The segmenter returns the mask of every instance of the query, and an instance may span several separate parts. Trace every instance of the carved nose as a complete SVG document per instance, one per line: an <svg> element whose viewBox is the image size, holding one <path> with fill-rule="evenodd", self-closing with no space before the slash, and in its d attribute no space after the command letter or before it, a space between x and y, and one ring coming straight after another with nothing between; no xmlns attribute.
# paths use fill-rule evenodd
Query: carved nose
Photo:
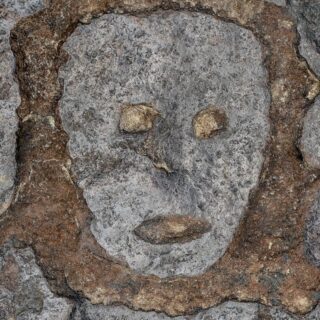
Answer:
<svg viewBox="0 0 320 320"><path fill-rule="evenodd" d="M211 230L211 224L204 219L195 217L188 215L172 215L168 216L157 216L151 219L143 221L138 227L134 229L134 233L140 238L145 241L154 244L183 243L185 243L197 239L201 237L207 232Z"/></svg>

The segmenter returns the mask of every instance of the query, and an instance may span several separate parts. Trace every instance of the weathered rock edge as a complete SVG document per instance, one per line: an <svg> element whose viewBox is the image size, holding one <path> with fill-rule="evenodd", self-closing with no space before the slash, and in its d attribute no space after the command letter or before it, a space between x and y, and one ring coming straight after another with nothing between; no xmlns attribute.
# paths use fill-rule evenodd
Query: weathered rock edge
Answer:
<svg viewBox="0 0 320 320"><path fill-rule="evenodd" d="M320 287L320 270L307 261L304 254L303 235L306 216L320 186L319 171L312 171L305 166L296 144L301 134L302 120L311 102L318 93L319 82L297 54L297 39L296 29L290 17L283 8L257 0L248 1L232 0L166 1L155 0L93 1L53 0L49 8L20 21L11 33L11 44L17 60L17 74L20 86L22 102L18 112L19 117L17 190L14 201L1 222L0 244L11 236L34 249L38 262L52 287L58 293L70 296L78 294L87 298L93 303L122 303L134 309L162 311L171 316L190 313L216 305L228 299L236 299L242 301L256 301L269 305L282 304L293 313L307 313L318 303ZM158 9L195 10L212 14L221 19L234 22L253 31L262 45L272 94L272 103L270 111L271 133L265 152L265 160L258 187L252 191L246 215L226 254L204 274L192 277L163 278L139 275L110 257L98 245L89 230L91 215L84 201L81 191L76 186L70 172L70 159L67 148L67 136L62 127L57 106L63 84L58 84L58 68L68 58L60 48L79 22L89 23L91 18L109 12L144 13Z"/></svg>

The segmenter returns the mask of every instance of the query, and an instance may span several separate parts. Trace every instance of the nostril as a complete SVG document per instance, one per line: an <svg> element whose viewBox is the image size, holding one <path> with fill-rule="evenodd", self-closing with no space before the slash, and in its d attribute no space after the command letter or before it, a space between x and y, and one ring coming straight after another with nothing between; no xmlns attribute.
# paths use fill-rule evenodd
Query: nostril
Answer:
<svg viewBox="0 0 320 320"><path fill-rule="evenodd" d="M202 218L199 218L188 215L173 215L169 216L158 216L148 220L143 221L138 227L134 229L134 233L140 238L145 241L154 244L183 243L197 239L201 237L207 232L211 230L211 224L206 220Z"/></svg>

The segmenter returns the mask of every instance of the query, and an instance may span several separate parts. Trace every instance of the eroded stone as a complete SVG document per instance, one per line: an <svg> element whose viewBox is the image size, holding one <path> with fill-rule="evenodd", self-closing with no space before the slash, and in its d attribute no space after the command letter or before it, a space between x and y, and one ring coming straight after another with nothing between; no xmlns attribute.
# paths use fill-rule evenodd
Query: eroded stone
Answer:
<svg viewBox="0 0 320 320"><path fill-rule="evenodd" d="M273 3L279 6L284 6L282 7L286 6L286 0L267 0L267 2Z"/></svg>
<svg viewBox="0 0 320 320"><path fill-rule="evenodd" d="M318 196L314 204L311 209L306 225L305 240L305 247L307 256L311 262L320 267L320 193Z"/></svg>
<svg viewBox="0 0 320 320"><path fill-rule="evenodd" d="M45 279L39 268L36 264L33 252L29 249L16 249L9 243L0 248L0 318L4 320L14 319L21 320L68 320L74 305L66 299L57 297L51 292Z"/></svg>
<svg viewBox="0 0 320 320"><path fill-rule="evenodd" d="M135 234L145 241L155 244L178 243L182 243L190 241L201 237L205 233L211 229L211 225L206 221L202 219L189 216L175 215L170 216L158 216L148 220L144 221L134 230Z"/></svg>
<svg viewBox="0 0 320 320"><path fill-rule="evenodd" d="M200 139L206 139L210 138L216 134L220 131L226 128L227 122L227 117L225 113L216 108L212 107L207 108L197 113L193 119L193 127L195 136Z"/></svg>
<svg viewBox="0 0 320 320"><path fill-rule="evenodd" d="M88 302L84 302L83 304L78 306L73 318L70 320L106 320L104 319L112 320L171 320L169 319L178 320L258 320L257 310L258 312L258 305L253 303L244 303L230 302L224 303L219 306L200 312L196 315L173 317L166 316L165 314L152 312L143 312L131 310L125 307L119 306L112 306L108 307L100 305L93 305Z"/></svg>
<svg viewBox="0 0 320 320"><path fill-rule="evenodd" d="M320 142L319 144L320 138L320 98L318 98L308 112L304 120L304 123L300 146L305 162L312 168L320 168Z"/></svg>
<svg viewBox="0 0 320 320"><path fill-rule="evenodd" d="M290 39L295 39L291 28L288 35L279 32L279 39L273 29L273 19L287 26L288 24L278 12L285 12L274 6L265 5L267 9L260 15L251 10L255 25L250 24L246 26L265 39L266 53L271 53L271 58L266 56L270 79L285 77L289 87L294 87L287 98L291 108L281 108L277 101L273 100L272 111L269 118L274 120L273 133L285 128L290 129L281 136L272 135L267 151L279 149L268 156L276 158L271 167L266 164L258 191L260 200L256 193L252 197L244 231L233 245L222 261L204 275L194 278L179 277L160 280L156 277L141 277L134 275L124 266L105 258L99 249L93 245L89 233L83 231L79 242L77 236L83 229L83 222L76 219L81 216L78 211L85 211L83 216L87 218L87 210L82 206L81 196L73 187L71 178L68 185L64 184L66 175L70 177L66 168L68 162L57 161L57 166L50 168L50 164L43 165L49 159L40 152L42 144L36 137L25 137L19 141L22 148L26 146L26 154L21 153L21 168L28 170L31 165L35 172L31 178L25 180L25 190L18 198L26 203L38 203L38 191L45 192L45 199L37 208L21 206L12 210L20 219L14 221L27 228L24 237L37 248L38 259L46 269L48 275L64 284L65 276L70 287L97 302L109 302L126 303L138 309L165 311L172 315L195 311L202 307L208 307L229 298L260 300L268 304L279 303L279 297L276 292L270 292L267 284L260 284L265 272L269 277L274 269L285 277L287 263L292 257L291 252L284 246L279 246L286 260L279 256L280 250L264 251L264 240L270 240L260 234L272 230L284 245L286 234L296 235L298 243L301 239L300 229L295 224L304 213L284 201L287 195L290 202L299 197L299 187L297 193L297 180L309 191L300 167L301 161L294 155L283 153L289 145L293 145L296 131L301 121L301 107L306 105L304 98L304 79L310 83L306 69L301 70L294 49L294 44ZM55 9L58 5L58 12L46 12L25 23L20 30L15 29L14 48L20 41L19 66L24 63L24 56L37 57L38 49L42 49L42 30L51 30L49 40L58 37L62 42L64 35L59 30L71 30L74 22L72 8L80 6L60 6L61 2L54 2ZM316 272L301 260L298 265L288 264L293 270L291 278L292 284L297 279L297 287L302 283L306 283L307 290L316 290L317 286L314 282ZM250 10L239 2L229 1L225 7L223 2L212 2L214 12L220 12L222 5L227 11L222 11L222 19L235 19L233 11L228 15L228 9L232 7L242 15L242 8ZM48 55L41 56L42 66L53 66L50 75L55 75L57 58L55 48L51 47ZM41 77L32 77L38 65L29 64L29 73L21 84L26 85L29 79L42 94ZM284 181L282 189L273 184L264 189L273 178L279 179L278 173L290 176L294 176L292 182ZM296 73L291 73L288 66L284 69L275 70L281 61L285 64L287 49ZM52 155L66 155L64 147L65 139L57 139L59 150ZM41 102L32 100L27 105L37 112L41 110ZM56 111L56 100L49 98L50 109L44 112ZM56 77L46 79L43 88L51 87ZM35 126L27 126L21 121L22 132L28 132L28 129L37 130ZM275 119L280 112L284 112L283 125ZM230 259L230 252L238 250L240 258ZM47 133L46 137L50 144L58 136ZM115 166L117 162L108 161L106 171ZM271 215L269 219L261 219L264 211ZM34 90L30 88L24 94L24 99ZM262 257L263 265L257 266L260 262L256 257ZM284 220L291 222L290 227L286 228ZM295 75L302 81L297 83L293 79ZM286 209L277 212L277 205ZM34 158L43 163L38 167ZM238 273L233 270L234 265L240 269ZM280 198L270 196L278 192ZM253 244L257 248L249 248L248 243ZM283 157L288 159L284 162L278 159ZM132 139L132 147L138 142ZM20 69L18 74L22 76L24 72ZM279 172L272 168L280 166ZM125 147L125 143L120 143L121 148ZM293 254L294 260L298 261L297 256ZM308 278L304 277L301 273L308 274ZM233 279L238 283L233 287ZM267 23L270 16L271 26ZM255 7L256 2L249 2ZM278 289L278 284L271 291ZM286 194L285 189L292 191ZM50 198L46 194L50 190ZM285 230L279 230L283 225ZM90 10L94 10L90 3ZM49 171L52 175L46 176ZM30 230L31 235L26 236Z"/></svg>
<svg viewBox="0 0 320 320"><path fill-rule="evenodd" d="M259 313L259 319L276 320L318 320L320 317L320 305L317 306L317 307L308 314L304 316L302 316L294 315L283 310L282 308L278 307L269 308L263 307L259 307L264 310Z"/></svg>
<svg viewBox="0 0 320 320"><path fill-rule="evenodd" d="M15 62L13 54L10 45L10 32L18 20L22 17L32 13L43 7L43 1L38 0L28 1L0 0L0 111L0 200L0 216L8 208L12 200L14 188L14 181L16 170L15 152L16 144L16 137L17 123L16 110L20 103L20 97L18 85L14 76Z"/></svg>
<svg viewBox="0 0 320 320"><path fill-rule="evenodd" d="M292 14L296 17L297 23L297 28L300 35L299 51L302 56L306 59L310 66L319 78L320 76L320 59L319 55L320 49L320 32L319 28L320 22L320 2L313 0L291 0L290 3L290 7Z"/></svg>
<svg viewBox="0 0 320 320"><path fill-rule="evenodd" d="M30 15L42 9L48 4L49 0L0 0L0 9L1 11L1 7L11 12L16 14L20 17L22 17Z"/></svg>
<svg viewBox="0 0 320 320"><path fill-rule="evenodd" d="M95 218L91 229L100 244L112 255L125 260L135 270L162 276L178 274L197 274L202 272L222 256L230 241L247 204L249 192L257 183L263 158L262 153L268 133L268 113L269 97L259 44L251 32L234 24L216 20L207 14L183 12L161 11L145 16L134 16L110 14L93 21L90 25L79 26L63 47L70 54L70 61L59 71L64 83L64 91L60 104L63 125L70 137L69 149L74 162L73 171ZM212 230L189 243L156 245L141 241L132 231L144 221L160 215L167 216L177 212L206 219L212 226ZM124 104L139 104L145 100L162 114L154 124L153 130L137 135L124 134L119 129L119 111ZM228 116L229 121L227 129L213 139L199 140L194 136L192 122L193 117L206 106L215 105ZM155 168L156 163L165 164L171 173ZM147 140L150 147L147 154L141 152ZM149 154L156 154L156 160Z"/></svg>

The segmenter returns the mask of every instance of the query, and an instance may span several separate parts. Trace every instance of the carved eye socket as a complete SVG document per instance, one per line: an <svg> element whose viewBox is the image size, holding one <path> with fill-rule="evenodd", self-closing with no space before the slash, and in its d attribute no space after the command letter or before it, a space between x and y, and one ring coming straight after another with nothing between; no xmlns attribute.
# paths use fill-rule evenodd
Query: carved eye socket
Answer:
<svg viewBox="0 0 320 320"><path fill-rule="evenodd" d="M154 121L160 114L156 109L149 105L145 104L139 104L135 105L124 105L121 109L120 119L119 126L120 130L127 133L142 133L152 129L153 125L154 125Z"/></svg>
<svg viewBox="0 0 320 320"><path fill-rule="evenodd" d="M210 106L198 112L194 117L192 121L194 133L197 139L206 139L210 138L214 136L226 128L228 123L228 119L224 111L216 108L212 106Z"/></svg>

